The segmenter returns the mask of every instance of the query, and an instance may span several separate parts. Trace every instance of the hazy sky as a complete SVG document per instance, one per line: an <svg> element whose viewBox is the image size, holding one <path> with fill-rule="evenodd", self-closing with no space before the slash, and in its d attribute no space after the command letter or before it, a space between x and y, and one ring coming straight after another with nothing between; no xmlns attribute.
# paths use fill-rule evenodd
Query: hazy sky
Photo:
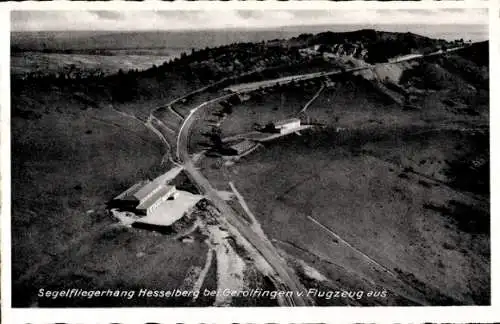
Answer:
<svg viewBox="0 0 500 324"><path fill-rule="evenodd" d="M352 24L484 24L488 21L487 10L477 9L439 9L434 10L336 10L332 11L320 10L269 10L265 11L251 10L199 11L13 11L11 15L12 31L48 31L71 30L118 30L123 31L132 30L172 30L195 29L242 28L260 28L301 25Z"/></svg>

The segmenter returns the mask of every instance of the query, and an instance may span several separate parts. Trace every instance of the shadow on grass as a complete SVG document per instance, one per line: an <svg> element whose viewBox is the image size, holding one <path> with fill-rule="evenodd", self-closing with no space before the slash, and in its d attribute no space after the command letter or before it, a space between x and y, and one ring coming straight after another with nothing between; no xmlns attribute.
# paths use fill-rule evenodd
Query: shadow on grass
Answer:
<svg viewBox="0 0 500 324"><path fill-rule="evenodd" d="M489 213L472 206L454 200L450 200L447 206L441 206L429 203L424 204L424 208L435 211L455 222L459 229L470 234L485 234L489 235L490 231L490 220Z"/></svg>

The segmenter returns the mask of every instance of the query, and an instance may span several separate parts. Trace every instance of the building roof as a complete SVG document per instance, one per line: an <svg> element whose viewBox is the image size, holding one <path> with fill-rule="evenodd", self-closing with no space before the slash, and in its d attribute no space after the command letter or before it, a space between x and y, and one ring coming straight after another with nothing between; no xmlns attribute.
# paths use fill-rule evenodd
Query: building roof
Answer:
<svg viewBox="0 0 500 324"><path fill-rule="evenodd" d="M148 183L141 188L136 192L135 191L134 196L140 201L141 201L146 197L153 191L157 189L158 187L162 185L156 181L149 181Z"/></svg>
<svg viewBox="0 0 500 324"><path fill-rule="evenodd" d="M273 123L275 127L277 127L285 125L291 123L300 122L300 119L298 118L290 118L288 119L280 120Z"/></svg>
<svg viewBox="0 0 500 324"><path fill-rule="evenodd" d="M235 150L239 153L245 152L246 151L254 147L255 145L255 143L251 141L247 140L244 140L240 142L231 146L231 148Z"/></svg>
<svg viewBox="0 0 500 324"><path fill-rule="evenodd" d="M143 180L136 183L123 192L119 195L114 198L116 200L133 200L137 199L135 195L141 188L150 182L149 180Z"/></svg>
<svg viewBox="0 0 500 324"><path fill-rule="evenodd" d="M168 194L169 196L172 192L172 189L175 189L175 186L165 185L159 185L160 187L153 195L146 200L140 203L136 208L137 209L146 209L150 207L152 205L160 198Z"/></svg>
<svg viewBox="0 0 500 324"><path fill-rule="evenodd" d="M179 219L183 217L188 210L198 203L199 200L203 198L203 196L194 194L184 191L180 191L178 197L174 200L165 202L156 208L150 213L148 215L137 220L136 223L149 225L152 226L169 226Z"/></svg>

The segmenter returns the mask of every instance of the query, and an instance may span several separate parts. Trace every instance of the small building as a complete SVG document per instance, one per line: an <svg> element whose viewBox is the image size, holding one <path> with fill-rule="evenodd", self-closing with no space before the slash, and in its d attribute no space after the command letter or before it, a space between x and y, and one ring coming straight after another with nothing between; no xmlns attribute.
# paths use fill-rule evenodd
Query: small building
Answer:
<svg viewBox="0 0 500 324"><path fill-rule="evenodd" d="M276 131L282 134L284 133L288 133L300 127L301 122L299 118L289 118L291 119L280 120L282 121L277 121L273 123L274 129Z"/></svg>
<svg viewBox="0 0 500 324"><path fill-rule="evenodd" d="M243 154L248 151L255 147L256 144L253 142L249 140L244 140L240 142L230 146L229 151L230 154L233 155L239 155Z"/></svg>

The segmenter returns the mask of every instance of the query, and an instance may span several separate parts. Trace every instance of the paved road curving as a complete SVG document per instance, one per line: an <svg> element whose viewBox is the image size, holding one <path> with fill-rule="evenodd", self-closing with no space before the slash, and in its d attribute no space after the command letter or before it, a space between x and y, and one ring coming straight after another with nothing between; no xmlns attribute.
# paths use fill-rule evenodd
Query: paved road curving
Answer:
<svg viewBox="0 0 500 324"><path fill-rule="evenodd" d="M217 190L213 188L209 182L200 171L196 169L189 155L188 148L189 135L195 116L199 109L205 107L211 103L215 103L224 99L231 95L225 95L205 103L192 110L185 120L179 133L177 151L179 161L183 163L184 169L188 176L198 187L206 197L207 199L211 201L224 217L227 222L231 225L247 240L256 248L277 273L280 279L287 288L285 289L293 292L293 296L285 301L291 306L313 306L312 300L298 295L297 292L301 292L305 294L305 289L296 276L288 267L284 261L270 242L260 236L251 229L250 225L239 216L235 212L219 195Z"/></svg>
<svg viewBox="0 0 500 324"><path fill-rule="evenodd" d="M278 275L284 287L279 287L285 290L293 291L293 297L284 299L286 303L291 306L314 306L314 301L306 297L306 292L299 279L290 269L267 238L263 237L252 230L250 224L236 214L236 212L219 196L218 192L203 175L200 171L196 169L188 151L189 135L197 113L201 109L217 103L237 93L230 93L205 102L194 108L190 112L185 118L181 126L177 135L176 152L176 157L179 163L181 163L190 179L195 183L202 193L211 201L224 217L227 222L231 225L260 252L267 262L271 265ZM324 77L326 76L367 69L371 69L375 66L369 65L339 71L335 71L306 74L289 77L285 79L268 80L267 85L288 83L298 80L304 80ZM424 57L427 55L421 55L399 60L398 62L410 60ZM242 87L241 92L249 92L255 90L253 87ZM207 86L192 92L191 94L199 93L211 87ZM184 97L173 100L171 104L176 102ZM439 53L433 53L428 57L436 55ZM153 109L151 116L155 113ZM258 86L262 86L262 81ZM302 295L296 294L302 292Z"/></svg>

